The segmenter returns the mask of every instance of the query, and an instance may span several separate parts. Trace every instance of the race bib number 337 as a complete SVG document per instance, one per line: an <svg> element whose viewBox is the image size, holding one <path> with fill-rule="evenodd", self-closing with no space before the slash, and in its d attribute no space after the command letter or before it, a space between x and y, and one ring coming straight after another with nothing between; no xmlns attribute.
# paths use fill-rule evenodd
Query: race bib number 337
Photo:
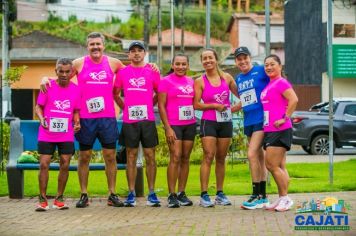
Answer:
<svg viewBox="0 0 356 236"><path fill-rule="evenodd" d="M55 118L51 117L50 119L50 123L49 130L51 132L68 132L68 118Z"/></svg>

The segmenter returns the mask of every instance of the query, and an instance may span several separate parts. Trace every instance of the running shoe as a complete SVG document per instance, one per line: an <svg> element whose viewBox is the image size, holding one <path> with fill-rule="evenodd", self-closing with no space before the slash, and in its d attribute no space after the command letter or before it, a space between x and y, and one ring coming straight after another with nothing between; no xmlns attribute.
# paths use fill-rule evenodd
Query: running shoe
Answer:
<svg viewBox="0 0 356 236"><path fill-rule="evenodd" d="M53 203L53 204L52 208L62 210L68 209L69 208L67 204L65 204L63 197L63 195L59 195L61 196L56 197Z"/></svg>
<svg viewBox="0 0 356 236"><path fill-rule="evenodd" d="M178 200L180 205L183 206L192 206L193 204L193 202L187 197L185 192L183 191L179 193L178 194L177 198Z"/></svg>
<svg viewBox="0 0 356 236"><path fill-rule="evenodd" d="M241 206L241 208L246 209L256 209L258 204L259 196L257 195L251 195L248 200L243 202Z"/></svg>
<svg viewBox="0 0 356 236"><path fill-rule="evenodd" d="M126 200L124 202L125 207L132 207L136 206L136 197L134 192L129 192L128 196Z"/></svg>
<svg viewBox="0 0 356 236"><path fill-rule="evenodd" d="M290 210L294 203L293 202L288 196L284 196L280 201L277 207L275 207L275 211L282 212Z"/></svg>
<svg viewBox="0 0 356 236"><path fill-rule="evenodd" d="M124 205L125 204L121 201L120 200L116 194L111 193L109 197L108 196L108 200L107 204L110 206L119 207L123 207Z"/></svg>
<svg viewBox="0 0 356 236"><path fill-rule="evenodd" d="M177 195L174 193L170 193L168 197L168 208L179 208L180 206L179 202L177 198Z"/></svg>
<svg viewBox="0 0 356 236"><path fill-rule="evenodd" d="M49 209L48 202L47 200L40 195L39 198L39 202L36 206L35 212L36 211L47 211Z"/></svg>
<svg viewBox="0 0 356 236"><path fill-rule="evenodd" d="M272 204L270 204L264 208L267 210L275 210L275 209L278 205L281 200L281 197L279 197L279 198L275 200Z"/></svg>
<svg viewBox="0 0 356 236"><path fill-rule="evenodd" d="M147 202L146 205L153 207L158 207L162 206L160 204L160 202L155 193L153 192L154 193L150 193L147 198Z"/></svg>
<svg viewBox="0 0 356 236"><path fill-rule="evenodd" d="M79 208L84 208L88 206L89 206L89 202L88 195L86 193L82 193L80 198L78 202L76 203L76 207Z"/></svg>
<svg viewBox="0 0 356 236"><path fill-rule="evenodd" d="M200 206L207 208L208 207L214 207L214 203L211 200L208 194L204 194L200 199Z"/></svg>
<svg viewBox="0 0 356 236"><path fill-rule="evenodd" d="M231 202L226 196L223 192L219 192L217 196L216 194L215 203L217 205L222 205L226 206L227 205L231 205Z"/></svg>

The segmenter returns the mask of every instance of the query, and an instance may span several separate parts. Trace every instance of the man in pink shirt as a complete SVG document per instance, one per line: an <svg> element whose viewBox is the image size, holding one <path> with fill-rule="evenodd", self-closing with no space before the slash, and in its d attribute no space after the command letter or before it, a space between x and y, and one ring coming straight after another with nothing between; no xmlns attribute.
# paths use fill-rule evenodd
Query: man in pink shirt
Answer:
<svg viewBox="0 0 356 236"><path fill-rule="evenodd" d="M45 211L49 208L46 193L48 181L48 171L52 156L57 146L60 157L60 166L58 180L58 188L57 195L53 204L53 208L62 209L68 209L68 206L64 203L63 194L68 177L68 172L70 160L74 152L74 133L80 129L79 117L80 101L80 92L78 86L70 81L70 76L72 72L72 61L65 58L60 58L56 64L56 73L59 79L51 81L51 86L46 93L40 93L38 97L36 108L36 113L40 121L38 140L38 152L40 156L39 187L40 188L39 203L36 208L36 211Z"/></svg>
<svg viewBox="0 0 356 236"><path fill-rule="evenodd" d="M136 165L139 143L141 142L143 149L146 162L146 171L149 190L147 205L152 206L160 206L160 202L155 194L154 189L156 174L155 147L158 143L158 136L155 124L155 119L153 106L157 101L156 94L160 80L160 76L158 72L152 70L151 66L144 62L145 48L141 42L135 41L129 45L129 57L131 64L118 72L116 78L114 89L114 99L123 111L123 122L122 135L120 135L120 144L126 146L127 154L127 175L129 191L128 197L124 203L127 206L136 206L135 182L137 173ZM120 98L120 93L123 89L125 101Z"/></svg>

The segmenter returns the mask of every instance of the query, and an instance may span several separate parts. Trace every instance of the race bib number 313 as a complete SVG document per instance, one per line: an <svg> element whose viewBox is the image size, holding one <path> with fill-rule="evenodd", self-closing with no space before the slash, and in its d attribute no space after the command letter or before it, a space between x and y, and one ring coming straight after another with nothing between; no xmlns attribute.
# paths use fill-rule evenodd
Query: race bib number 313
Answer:
<svg viewBox="0 0 356 236"><path fill-rule="evenodd" d="M147 107L146 105L142 105L138 106L129 106L128 109L129 116L129 120L141 120L146 119L148 118Z"/></svg>
<svg viewBox="0 0 356 236"><path fill-rule="evenodd" d="M228 109L222 112L216 111L216 116L217 122L230 122L232 119L232 115L231 110L229 107Z"/></svg>
<svg viewBox="0 0 356 236"><path fill-rule="evenodd" d="M51 117L50 119L50 123L49 130L51 132L68 132L68 118L55 118Z"/></svg>
<svg viewBox="0 0 356 236"><path fill-rule="evenodd" d="M103 97L94 97L96 98L92 98L86 101L87 107L89 112L92 113L96 113L101 111L104 110L105 106L104 99Z"/></svg>

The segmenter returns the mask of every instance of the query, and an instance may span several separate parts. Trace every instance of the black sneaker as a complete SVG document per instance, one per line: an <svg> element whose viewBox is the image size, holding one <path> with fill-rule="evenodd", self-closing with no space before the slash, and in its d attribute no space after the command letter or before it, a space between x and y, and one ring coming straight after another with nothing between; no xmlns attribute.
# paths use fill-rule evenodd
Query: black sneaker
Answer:
<svg viewBox="0 0 356 236"><path fill-rule="evenodd" d="M186 195L184 191L182 192L180 192L177 197L178 200L180 205L183 206L192 206L193 204L193 203Z"/></svg>
<svg viewBox="0 0 356 236"><path fill-rule="evenodd" d="M180 206L179 202L177 198L177 195L175 193L171 193L170 195L169 193L168 200L168 208L179 208Z"/></svg>
<svg viewBox="0 0 356 236"><path fill-rule="evenodd" d="M79 208L84 208L88 206L89 206L89 202L88 195L86 193L82 193L80 198L78 202L76 203L76 207Z"/></svg>
<svg viewBox="0 0 356 236"><path fill-rule="evenodd" d="M109 197L108 196L108 200L107 204L110 206L119 207L123 207L124 205L124 203L123 202L119 200L118 196L115 194L111 193Z"/></svg>

